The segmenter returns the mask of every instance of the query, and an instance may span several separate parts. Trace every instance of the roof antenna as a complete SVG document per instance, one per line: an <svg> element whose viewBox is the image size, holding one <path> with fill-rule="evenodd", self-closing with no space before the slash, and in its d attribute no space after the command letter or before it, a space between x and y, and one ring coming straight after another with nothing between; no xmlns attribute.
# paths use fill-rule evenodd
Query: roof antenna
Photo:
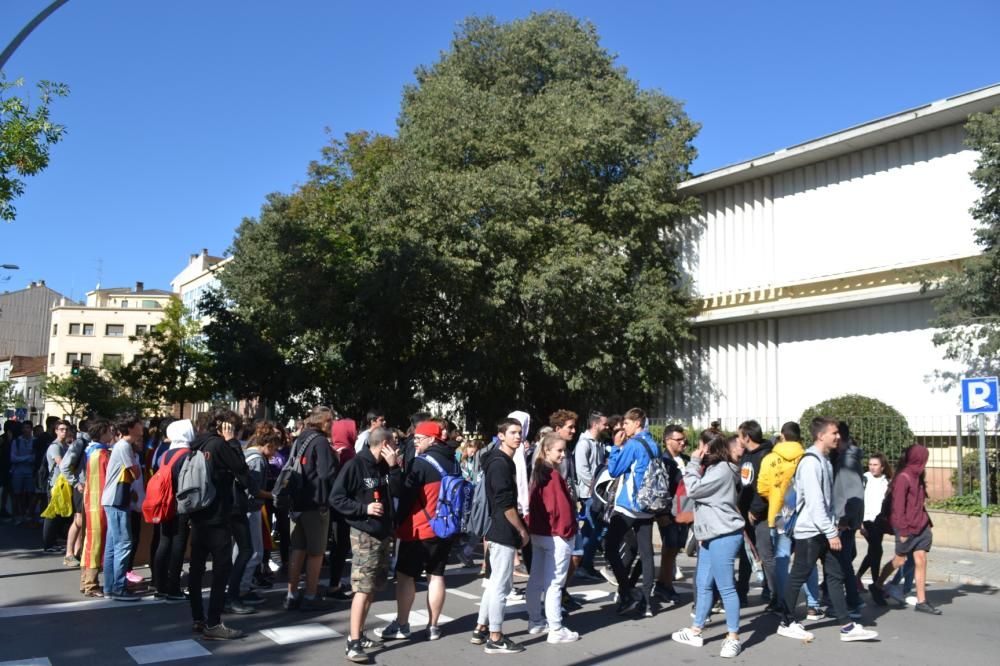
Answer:
<svg viewBox="0 0 1000 666"><path fill-rule="evenodd" d="M97 281L96 290L100 290L101 286L103 270L103 259L98 257L97 262Z"/></svg>

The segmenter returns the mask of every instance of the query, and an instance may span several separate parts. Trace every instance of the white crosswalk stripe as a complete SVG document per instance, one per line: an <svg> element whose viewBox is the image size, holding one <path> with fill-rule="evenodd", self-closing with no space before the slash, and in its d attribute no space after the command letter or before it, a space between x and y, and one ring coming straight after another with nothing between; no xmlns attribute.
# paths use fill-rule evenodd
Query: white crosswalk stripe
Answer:
<svg viewBox="0 0 1000 666"><path fill-rule="evenodd" d="M259 631L260 633L272 641L280 645L285 645L326 639L339 638L344 635L326 626L318 623L309 623L300 625L271 628Z"/></svg>
<svg viewBox="0 0 1000 666"><path fill-rule="evenodd" d="M125 649L136 663L141 665L183 659L207 656L211 656L211 653L195 640L185 640L126 647Z"/></svg>

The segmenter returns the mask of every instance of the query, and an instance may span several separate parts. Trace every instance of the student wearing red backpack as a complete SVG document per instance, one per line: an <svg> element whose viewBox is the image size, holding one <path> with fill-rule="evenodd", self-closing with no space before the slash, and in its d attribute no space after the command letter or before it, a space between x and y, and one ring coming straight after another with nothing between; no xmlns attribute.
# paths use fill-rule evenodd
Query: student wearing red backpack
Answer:
<svg viewBox="0 0 1000 666"><path fill-rule="evenodd" d="M383 628L374 630L376 635L384 639L405 639L410 637L409 616L416 593L415 580L425 569L428 576L427 609L429 621L427 629L429 641L441 638L438 621L444 606L446 590L444 574L454 537L439 538L431 525L431 520L437 513L437 505L442 479L439 469L461 478L461 470L455 458L454 450L444 444L444 433L440 424L434 421L423 421L417 425L414 434L415 457L406 474L398 508L402 521L397 531L400 542L396 571L397 575L397 617Z"/></svg>
<svg viewBox="0 0 1000 666"><path fill-rule="evenodd" d="M176 514L176 499L173 499L172 516L168 513L159 523L158 527L160 537L153 563L155 578L159 585L155 596L173 601L184 601L185 597L180 587L180 576L190 531L188 515ZM169 474L171 497L176 495L179 468L187 456L190 443L195 437L192 422L188 419L171 422L167 427L165 440L169 440L169 449L160 456L158 474ZM153 500L154 483L151 479L147 500Z"/></svg>

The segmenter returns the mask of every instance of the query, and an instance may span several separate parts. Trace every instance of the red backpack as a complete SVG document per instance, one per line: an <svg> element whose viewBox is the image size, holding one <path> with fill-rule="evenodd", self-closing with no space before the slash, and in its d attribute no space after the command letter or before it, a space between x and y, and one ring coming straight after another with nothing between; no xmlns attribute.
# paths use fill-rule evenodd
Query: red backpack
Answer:
<svg viewBox="0 0 1000 666"><path fill-rule="evenodd" d="M182 461L188 457L185 452L181 451L173 457L167 465L162 465L151 478L146 489L146 494L142 506L143 515L146 522L154 525L171 520L176 516L177 508L173 479L176 472Z"/></svg>

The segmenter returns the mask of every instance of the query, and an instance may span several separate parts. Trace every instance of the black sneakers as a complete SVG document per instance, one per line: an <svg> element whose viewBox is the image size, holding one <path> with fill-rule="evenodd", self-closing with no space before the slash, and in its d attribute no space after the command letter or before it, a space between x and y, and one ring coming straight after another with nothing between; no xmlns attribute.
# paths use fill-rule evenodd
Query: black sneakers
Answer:
<svg viewBox="0 0 1000 666"><path fill-rule="evenodd" d="M345 651L345 659L355 663L369 663L368 655L366 654L361 640L352 640L348 639Z"/></svg>
<svg viewBox="0 0 1000 666"><path fill-rule="evenodd" d="M918 602L914 608L915 612L925 613L935 615L941 615L942 611L925 601L926 602Z"/></svg>
<svg viewBox="0 0 1000 666"><path fill-rule="evenodd" d="M518 653L524 651L524 647L512 641L506 636L501 636L501 638L495 641L491 639L487 639L484 650L485 654L509 654Z"/></svg>
<svg viewBox="0 0 1000 666"><path fill-rule="evenodd" d="M888 603L883 590L874 583L867 586L874 602L879 606L886 607Z"/></svg>

